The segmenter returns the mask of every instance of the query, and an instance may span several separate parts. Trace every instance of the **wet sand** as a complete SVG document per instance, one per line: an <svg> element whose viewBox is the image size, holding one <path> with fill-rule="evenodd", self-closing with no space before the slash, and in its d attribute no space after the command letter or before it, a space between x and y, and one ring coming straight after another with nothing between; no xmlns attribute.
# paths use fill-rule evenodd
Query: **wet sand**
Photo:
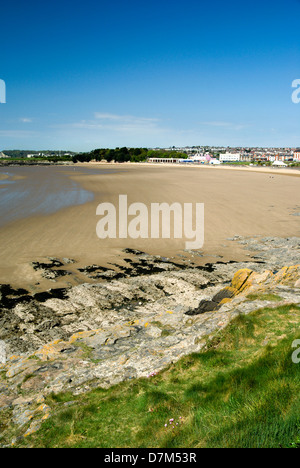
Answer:
<svg viewBox="0 0 300 468"><path fill-rule="evenodd" d="M93 195L93 200L76 206L69 206L49 214L29 216L6 224L0 228L0 283L9 283L16 287L25 287L32 291L70 285L87 281L87 277L78 272L78 268L94 264L111 267L114 263L123 264L122 258L129 256L121 251L125 248L133 248L152 254L173 257L178 261L191 260L200 265L210 262L234 260L238 261L249 260L247 253L240 244L227 240L235 235L252 237L257 236L274 236L285 237L300 236L300 217L294 215L300 212L300 172L286 169L253 168L183 167L164 165L136 164L109 165L101 163L64 168L64 178L74 182ZM191 256L184 251L186 239L110 239L100 240L96 234L96 226L99 219L96 215L96 209L99 203L110 202L117 207L119 194L127 194L129 203L142 202L150 208L150 204L155 202L180 203L205 203L205 241L201 252L203 256ZM42 278L31 266L31 261L43 261L46 257L67 258L73 259L77 262L66 267L72 274L62 278L56 283ZM43 168L43 176L36 177L36 189L40 190L45 183L48 168ZM18 168L18 177L22 176L21 168Z"/></svg>

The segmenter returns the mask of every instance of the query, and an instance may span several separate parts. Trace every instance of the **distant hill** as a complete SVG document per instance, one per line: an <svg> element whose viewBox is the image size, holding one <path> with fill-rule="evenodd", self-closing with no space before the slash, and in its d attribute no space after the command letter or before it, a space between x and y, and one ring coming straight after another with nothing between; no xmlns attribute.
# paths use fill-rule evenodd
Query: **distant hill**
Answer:
<svg viewBox="0 0 300 468"><path fill-rule="evenodd" d="M17 158L27 158L28 154L32 155L36 155L36 157L43 156L49 157L54 156L64 156L67 152L67 154L72 155L77 154L73 152L61 150L62 151L54 150L42 150L38 151L34 150L3 150L3 153L0 153L1 154L5 153L6 157Z"/></svg>

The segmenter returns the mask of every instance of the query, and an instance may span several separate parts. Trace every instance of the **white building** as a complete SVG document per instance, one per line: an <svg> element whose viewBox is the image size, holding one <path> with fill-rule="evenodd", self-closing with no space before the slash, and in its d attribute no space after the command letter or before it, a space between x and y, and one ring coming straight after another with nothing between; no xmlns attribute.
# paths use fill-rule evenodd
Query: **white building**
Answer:
<svg viewBox="0 0 300 468"><path fill-rule="evenodd" d="M220 162L236 162L240 161L241 157L241 154L239 153L230 153L226 152L225 154L220 154Z"/></svg>
<svg viewBox="0 0 300 468"><path fill-rule="evenodd" d="M153 163L170 163L175 164L181 162L182 160L178 158L150 158L149 157L148 162Z"/></svg>
<svg viewBox="0 0 300 468"><path fill-rule="evenodd" d="M296 150L293 155L293 160L297 162L300 162L300 150Z"/></svg>
<svg viewBox="0 0 300 468"><path fill-rule="evenodd" d="M285 167L288 165L286 164L282 161L281 160L277 160L271 165L274 166L281 167Z"/></svg>

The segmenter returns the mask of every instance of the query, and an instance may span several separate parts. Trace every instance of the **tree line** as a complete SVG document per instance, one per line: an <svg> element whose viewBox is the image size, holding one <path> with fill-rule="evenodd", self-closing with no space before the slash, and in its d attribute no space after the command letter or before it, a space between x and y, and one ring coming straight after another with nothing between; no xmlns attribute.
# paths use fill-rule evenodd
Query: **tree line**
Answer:
<svg viewBox="0 0 300 468"><path fill-rule="evenodd" d="M142 162L147 161L148 158L180 158L185 159L188 157L187 153L173 150L155 149L156 150L141 147L137 148L118 147L114 149L102 148L93 150L89 152L76 153L68 152L68 155L64 154L59 155L49 150L41 152L42 151L16 150L4 150L3 153L10 158L17 160L23 160L27 159L27 155L31 153L31 161L48 161L54 163L61 161L72 161L75 163L79 162L102 161L104 160L108 162L114 161L117 162Z"/></svg>
<svg viewBox="0 0 300 468"><path fill-rule="evenodd" d="M73 156L73 162L89 162L93 160L98 161L105 160L108 162L114 161L117 162L143 162L152 157L173 158L183 158L185 159L189 156L185 153L181 153L176 151L158 150L149 150L146 148L130 148L124 147L120 148L118 147L114 149L96 149L90 152L82 153L77 154Z"/></svg>

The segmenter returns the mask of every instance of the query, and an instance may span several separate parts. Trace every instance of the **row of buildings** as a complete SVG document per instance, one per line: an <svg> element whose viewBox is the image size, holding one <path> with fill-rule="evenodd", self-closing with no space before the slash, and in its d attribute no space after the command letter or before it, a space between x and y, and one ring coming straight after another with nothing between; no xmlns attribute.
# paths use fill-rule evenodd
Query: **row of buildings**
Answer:
<svg viewBox="0 0 300 468"><path fill-rule="evenodd" d="M170 158L156 157L152 157L148 159L148 162L153 163L184 164L192 163L205 164L212 164L216 165L221 163L218 158L213 158L208 155L203 158L203 157L196 156L192 156L185 159L181 158Z"/></svg>
<svg viewBox="0 0 300 468"><path fill-rule="evenodd" d="M149 158L149 162L172 163L196 163L209 164L232 163L236 163L240 162L245 163L287 163L300 162L300 149L293 149L289 148L285 149L280 149L276 148L272 149L240 149L239 151L235 150L224 150L224 148L212 148L208 150L201 151L199 147L198 151L193 148L180 148L180 150L176 148L177 151L185 152L187 155L187 159L173 158Z"/></svg>
<svg viewBox="0 0 300 468"><path fill-rule="evenodd" d="M227 153L220 154L219 158L220 162L272 162L280 161L285 162L300 162L300 150L296 150L290 153L282 152L284 153L276 152L253 152L255 153L250 152L240 153Z"/></svg>

